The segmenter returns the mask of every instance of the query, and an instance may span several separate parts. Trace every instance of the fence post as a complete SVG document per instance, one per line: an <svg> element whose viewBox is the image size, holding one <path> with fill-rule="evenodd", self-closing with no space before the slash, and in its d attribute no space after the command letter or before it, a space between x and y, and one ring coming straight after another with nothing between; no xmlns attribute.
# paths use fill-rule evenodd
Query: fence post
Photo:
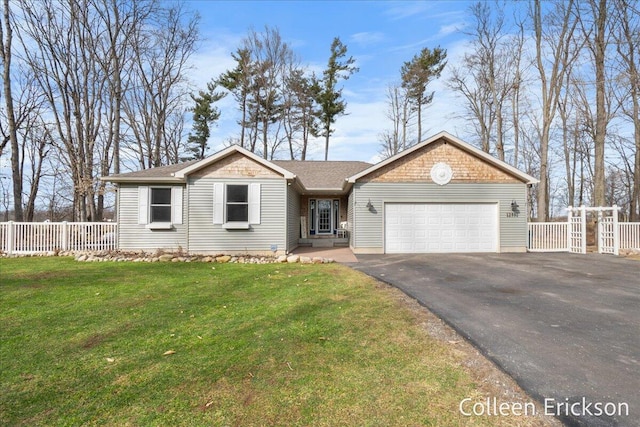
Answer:
<svg viewBox="0 0 640 427"><path fill-rule="evenodd" d="M7 226L6 241L7 254L12 254L14 250L14 221L9 221Z"/></svg>
<svg viewBox="0 0 640 427"><path fill-rule="evenodd" d="M572 252L572 222L573 208L574 207L570 206L566 209L568 210L567 219L567 229L566 244L566 248L568 252Z"/></svg>
<svg viewBox="0 0 640 427"><path fill-rule="evenodd" d="M582 255L587 253L586 248L586 231L587 233L586 226L586 207L582 204L580 208L581 214L581 239L582 237L581 246L581 251Z"/></svg>
<svg viewBox="0 0 640 427"><path fill-rule="evenodd" d="M597 214L597 227L596 232L598 237L597 240L598 253L601 254L603 253L604 239L603 230L604 232L603 221L603 211L598 209Z"/></svg>
<svg viewBox="0 0 640 427"><path fill-rule="evenodd" d="M63 252L68 250L68 225L67 221L63 221L62 223L61 232L61 244Z"/></svg>
<svg viewBox="0 0 640 427"><path fill-rule="evenodd" d="M618 219L618 211L619 207L618 206L614 204L612 208L613 210L612 214L613 216L613 239L614 253L617 257L619 254L619 247L620 245Z"/></svg>

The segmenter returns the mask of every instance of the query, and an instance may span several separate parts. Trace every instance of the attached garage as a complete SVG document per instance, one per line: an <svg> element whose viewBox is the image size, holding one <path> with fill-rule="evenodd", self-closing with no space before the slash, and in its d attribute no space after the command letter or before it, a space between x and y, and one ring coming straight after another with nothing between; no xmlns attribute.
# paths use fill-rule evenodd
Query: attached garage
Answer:
<svg viewBox="0 0 640 427"><path fill-rule="evenodd" d="M348 217L350 246L354 253L450 253L481 252L526 252L527 234L527 209L528 187L538 182L535 178L447 133L442 132L347 179L353 186L349 199Z"/></svg>
<svg viewBox="0 0 640 427"><path fill-rule="evenodd" d="M497 204L493 203L386 203L385 208L385 253L397 253L498 252L498 213Z"/></svg>

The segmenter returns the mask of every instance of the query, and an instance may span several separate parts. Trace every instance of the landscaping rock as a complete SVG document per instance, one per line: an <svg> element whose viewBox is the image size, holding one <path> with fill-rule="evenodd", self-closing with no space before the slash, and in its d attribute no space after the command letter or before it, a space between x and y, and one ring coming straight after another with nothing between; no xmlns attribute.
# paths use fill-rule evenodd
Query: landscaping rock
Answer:
<svg viewBox="0 0 640 427"><path fill-rule="evenodd" d="M288 259L286 255L280 255L282 256L278 256L277 261L279 263L284 263L288 262Z"/></svg>
<svg viewBox="0 0 640 427"><path fill-rule="evenodd" d="M173 255L169 254L163 254L158 257L159 261L164 262L168 262L172 260L173 259Z"/></svg>
<svg viewBox="0 0 640 427"><path fill-rule="evenodd" d="M301 256L300 259L300 263L304 264L308 264L312 263L312 258L305 256Z"/></svg>
<svg viewBox="0 0 640 427"><path fill-rule="evenodd" d="M319 264L323 263L323 258L321 257L314 257L313 256L312 261L315 264Z"/></svg>
<svg viewBox="0 0 640 427"><path fill-rule="evenodd" d="M219 256L215 258L217 263L227 263L231 260L231 256L225 255L221 256Z"/></svg>
<svg viewBox="0 0 640 427"><path fill-rule="evenodd" d="M289 263L295 263L299 262L300 258L298 255L292 255L288 257L287 256L286 261Z"/></svg>

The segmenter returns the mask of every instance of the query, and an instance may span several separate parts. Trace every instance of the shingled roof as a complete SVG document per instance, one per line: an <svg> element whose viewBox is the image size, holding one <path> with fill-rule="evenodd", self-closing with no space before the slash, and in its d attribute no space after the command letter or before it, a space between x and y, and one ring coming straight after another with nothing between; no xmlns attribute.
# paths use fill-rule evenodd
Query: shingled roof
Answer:
<svg viewBox="0 0 640 427"><path fill-rule="evenodd" d="M200 160L192 160L171 165L155 167L132 172L111 175L105 179L116 181L121 178L132 179L138 179L142 180L147 179L160 179L172 177L174 173L179 171L199 161Z"/></svg>
<svg viewBox="0 0 640 427"><path fill-rule="evenodd" d="M103 179L114 182L184 182L185 176L192 172L235 152L239 152L254 158L259 162L276 169L286 176L291 177L295 176L303 190L327 191L338 192L344 191L347 178L372 166L368 163L357 161L302 161L280 160L268 161L260 158L242 148L235 146L231 146L203 160L194 160L177 164L146 169L134 172L112 175Z"/></svg>
<svg viewBox="0 0 640 427"><path fill-rule="evenodd" d="M274 160L273 163L293 173L301 183L308 190L342 190L347 178L360 172L372 166L371 164L359 161L308 161L286 160Z"/></svg>

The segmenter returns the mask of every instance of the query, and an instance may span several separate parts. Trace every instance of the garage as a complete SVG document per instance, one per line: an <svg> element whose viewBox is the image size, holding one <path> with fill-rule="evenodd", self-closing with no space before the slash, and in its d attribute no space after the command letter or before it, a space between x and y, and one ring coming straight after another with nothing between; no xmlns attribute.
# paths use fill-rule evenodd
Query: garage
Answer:
<svg viewBox="0 0 640 427"><path fill-rule="evenodd" d="M498 252L498 203L385 203L385 253L394 253Z"/></svg>

